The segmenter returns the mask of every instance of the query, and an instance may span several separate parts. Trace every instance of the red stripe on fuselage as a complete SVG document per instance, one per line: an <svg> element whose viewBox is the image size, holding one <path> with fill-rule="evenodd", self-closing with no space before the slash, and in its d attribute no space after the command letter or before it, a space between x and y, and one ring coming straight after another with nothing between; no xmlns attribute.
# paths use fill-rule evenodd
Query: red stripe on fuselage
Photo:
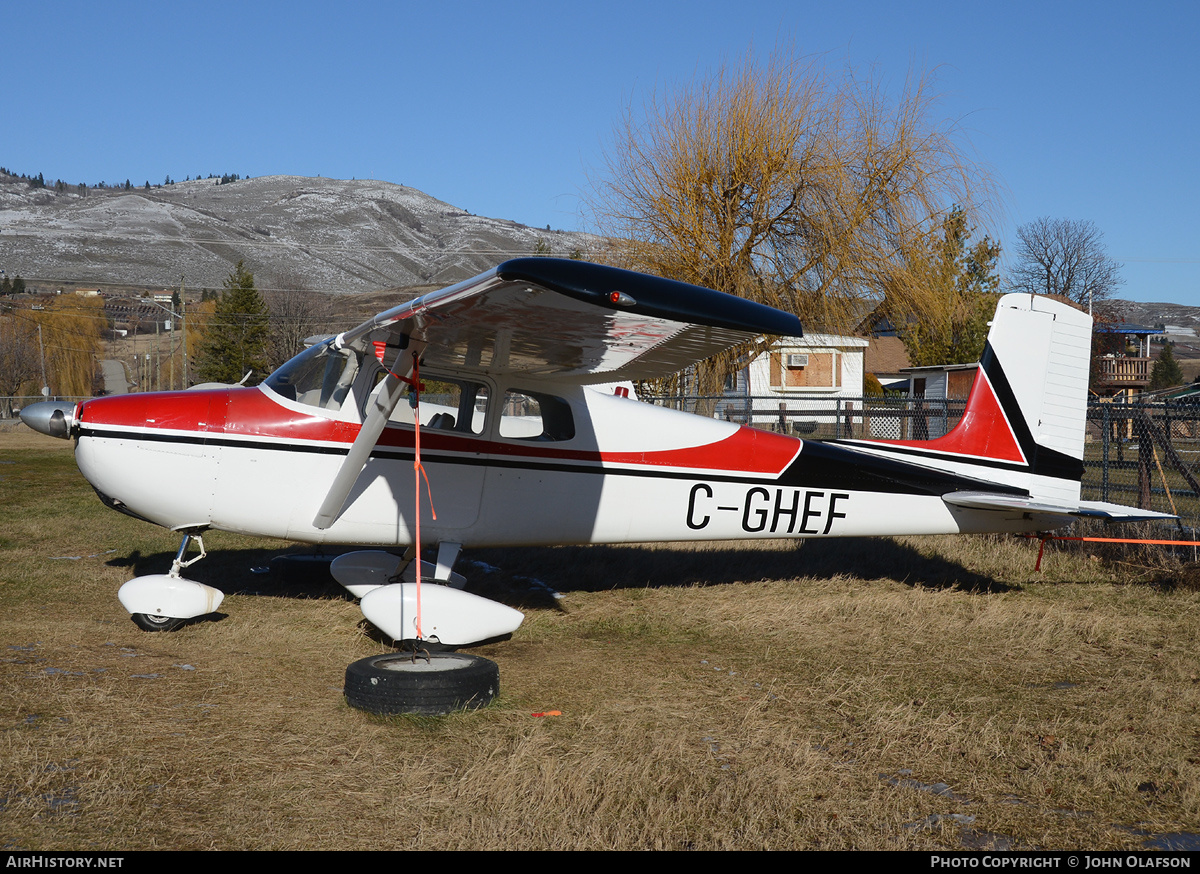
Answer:
<svg viewBox="0 0 1200 874"><path fill-rule="evenodd" d="M233 388L212 390L131 394L99 398L84 403L79 420L85 425L143 428L233 436L259 436L274 437L281 440L352 441L359 426L289 409L270 400L264 392L256 388Z"/></svg>
<svg viewBox="0 0 1200 874"><path fill-rule="evenodd" d="M194 433L210 436L273 438L285 444L303 440L352 444L361 425L304 413L279 404L257 387L212 390L110 396L86 401L80 412L80 424L121 428L144 428ZM430 429L421 431L424 451L441 451L553 460L573 460L628 465L647 465L668 468L774 475L781 473L794 460L802 444L798 439L742 426L727 438L710 444L668 450L607 452L572 449L538 441L497 442ZM381 447L407 449L413 447L413 430L407 426L387 427L379 441Z"/></svg>
<svg viewBox="0 0 1200 874"><path fill-rule="evenodd" d="M1023 464L1027 463L1012 428L997 398L985 371L980 367L974 380L963 416L958 425L944 436L926 441L896 440L880 440L871 442Z"/></svg>

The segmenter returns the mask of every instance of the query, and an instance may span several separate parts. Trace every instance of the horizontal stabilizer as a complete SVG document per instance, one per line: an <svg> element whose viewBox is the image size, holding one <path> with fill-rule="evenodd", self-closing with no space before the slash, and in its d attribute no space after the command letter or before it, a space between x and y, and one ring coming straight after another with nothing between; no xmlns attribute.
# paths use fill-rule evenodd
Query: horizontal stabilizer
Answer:
<svg viewBox="0 0 1200 874"><path fill-rule="evenodd" d="M947 493L942 499L948 504L969 509L1008 511L1091 518L1114 522L1163 521L1177 519L1173 515L1104 502L1080 501L1073 505L1060 504L1033 498L983 492L964 492Z"/></svg>
<svg viewBox="0 0 1200 874"><path fill-rule="evenodd" d="M1105 502L1080 500L1080 506L1079 515L1102 519L1117 522L1126 522L1172 520L1180 518L1176 515L1156 512Z"/></svg>

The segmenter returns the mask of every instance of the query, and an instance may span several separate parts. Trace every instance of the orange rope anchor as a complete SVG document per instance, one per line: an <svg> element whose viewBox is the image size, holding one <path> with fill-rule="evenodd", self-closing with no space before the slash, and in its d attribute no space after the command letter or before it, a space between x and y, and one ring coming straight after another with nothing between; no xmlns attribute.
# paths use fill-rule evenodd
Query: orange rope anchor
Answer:
<svg viewBox="0 0 1200 874"><path fill-rule="evenodd" d="M1040 542L1039 551L1034 570L1040 573L1045 544L1049 540L1108 543L1120 543L1154 545L1181 545L1195 547L1200 546L1200 541L1190 540L1172 540L1150 539L1121 538L1080 537L1028 534L1023 536L1030 538L1037 537Z"/></svg>

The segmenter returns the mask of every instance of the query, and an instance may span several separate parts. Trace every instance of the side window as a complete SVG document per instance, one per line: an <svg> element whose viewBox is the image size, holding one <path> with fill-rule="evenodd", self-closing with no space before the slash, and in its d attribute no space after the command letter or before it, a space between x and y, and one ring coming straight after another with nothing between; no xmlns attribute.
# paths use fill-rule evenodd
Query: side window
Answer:
<svg viewBox="0 0 1200 874"><path fill-rule="evenodd" d="M488 386L481 383L444 377L422 375L422 388L419 398L421 428L455 432L462 434L482 435L485 427L488 398ZM414 423L414 408L415 392L411 386L406 386L403 394L389 418L392 423L410 425ZM376 386L382 381L386 372L381 369L375 377Z"/></svg>
<svg viewBox="0 0 1200 874"><path fill-rule="evenodd" d="M571 406L564 400L554 396L530 392L509 390L505 393L499 421L499 436L512 439L551 441L564 441L572 439L575 434Z"/></svg>

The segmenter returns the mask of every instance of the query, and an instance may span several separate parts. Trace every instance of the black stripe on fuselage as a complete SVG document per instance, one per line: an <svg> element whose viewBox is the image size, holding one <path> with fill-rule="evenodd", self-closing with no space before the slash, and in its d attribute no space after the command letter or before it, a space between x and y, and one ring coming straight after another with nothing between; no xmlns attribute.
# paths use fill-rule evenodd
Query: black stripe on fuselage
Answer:
<svg viewBox="0 0 1200 874"><path fill-rule="evenodd" d="M900 455L927 460L935 463L944 462L955 462L985 468L1023 473L1029 473L1029 467L1023 463L1008 462L946 452L936 452L913 447L894 445L869 441L835 440L827 442L854 451L865 445L888 455L886 456Z"/></svg>
<svg viewBox="0 0 1200 874"><path fill-rule="evenodd" d="M783 472L778 481L778 485L808 488L815 487L901 494L940 495L963 490L1027 496L1026 490L875 455L828 443L805 441L800 456Z"/></svg>
<svg viewBox="0 0 1200 874"><path fill-rule="evenodd" d="M670 468L633 468L606 466L601 462L584 463L486 455L449 455L427 450L422 453L424 461L431 464L459 465L596 475L641 477L716 482L749 482L801 488L813 487L896 494L938 495L965 490L1028 496L1024 490L813 441L802 441L801 452L780 475L712 471L688 471ZM207 435L166 434L81 427L79 438L99 438L215 446L281 452L309 453L345 456L350 448L301 443L264 442ZM371 458L410 461L414 458L413 450L378 446L371 453Z"/></svg>

